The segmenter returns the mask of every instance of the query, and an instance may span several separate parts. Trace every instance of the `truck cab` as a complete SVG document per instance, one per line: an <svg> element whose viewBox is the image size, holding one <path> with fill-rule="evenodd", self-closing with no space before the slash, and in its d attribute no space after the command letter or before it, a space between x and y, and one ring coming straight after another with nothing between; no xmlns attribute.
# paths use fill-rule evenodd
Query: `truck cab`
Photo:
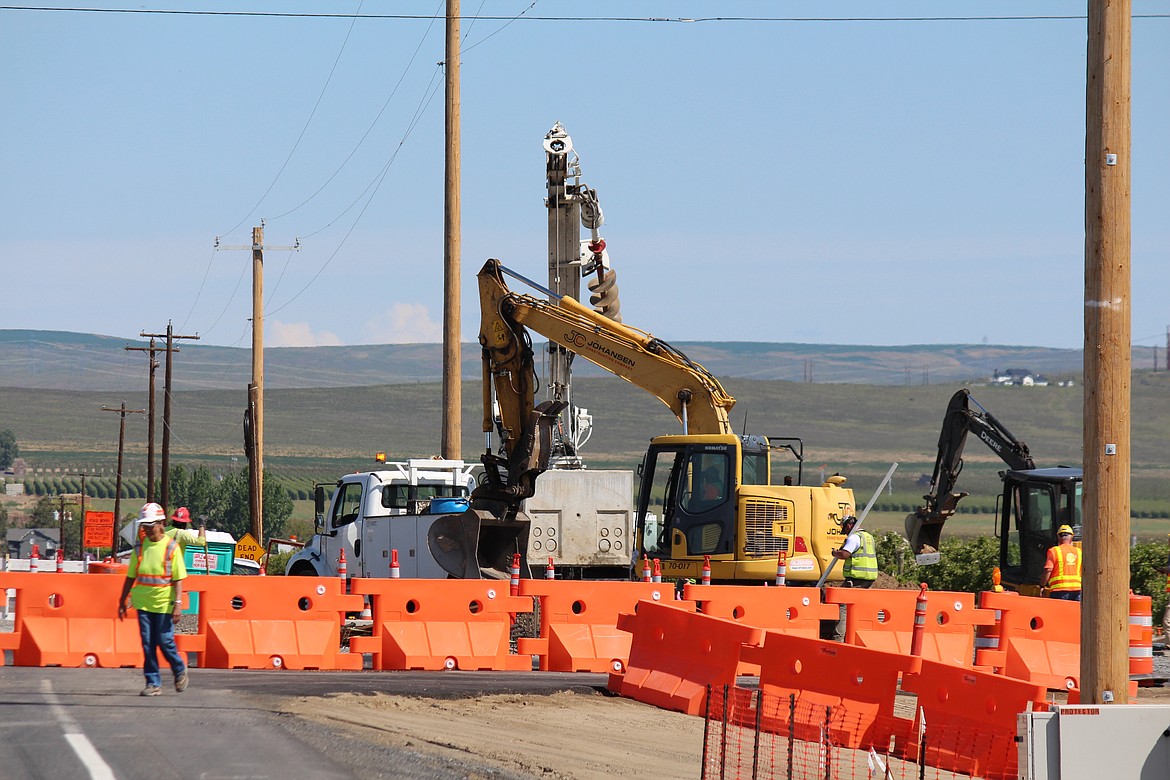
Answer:
<svg viewBox="0 0 1170 780"><path fill-rule="evenodd" d="M326 496L326 486L318 485L316 492L316 518L314 536L287 564L286 573L290 575L319 576L338 576L339 559L344 552L348 577L389 577L393 550L398 552L399 576L405 578L443 578L447 575L431 555L427 539L432 524L440 517L465 511L467 499L475 485L474 466L459 460L411 459L403 462L387 462L382 469L345 475L336 484L331 497Z"/></svg>

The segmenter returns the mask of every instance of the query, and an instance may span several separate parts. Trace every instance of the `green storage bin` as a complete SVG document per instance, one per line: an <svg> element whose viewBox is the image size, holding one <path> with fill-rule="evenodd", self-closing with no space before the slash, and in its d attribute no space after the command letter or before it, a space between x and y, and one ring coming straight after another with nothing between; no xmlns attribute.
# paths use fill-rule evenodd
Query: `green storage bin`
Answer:
<svg viewBox="0 0 1170 780"><path fill-rule="evenodd" d="M207 531L208 541L206 549L193 543L184 550L184 561L189 576L224 575L231 574L235 555L236 543L229 533ZM199 594L192 589L188 596L189 606L180 614L189 615L198 613L199 603ZM226 537L226 540L219 540L215 537Z"/></svg>

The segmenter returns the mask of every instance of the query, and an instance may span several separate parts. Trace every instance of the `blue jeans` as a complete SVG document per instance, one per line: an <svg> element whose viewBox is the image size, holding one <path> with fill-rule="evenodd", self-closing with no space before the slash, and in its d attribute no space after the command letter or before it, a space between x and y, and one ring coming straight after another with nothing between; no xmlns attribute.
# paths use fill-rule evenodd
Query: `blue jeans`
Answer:
<svg viewBox="0 0 1170 780"><path fill-rule="evenodd" d="M1061 600L1081 601L1081 591L1052 591L1048 594L1050 598Z"/></svg>
<svg viewBox="0 0 1170 780"><path fill-rule="evenodd" d="M176 678L186 670L186 666L175 644L173 615L169 613L157 613L137 611L144 658L144 672L147 685L161 686L160 668L158 663L157 650L161 649Z"/></svg>

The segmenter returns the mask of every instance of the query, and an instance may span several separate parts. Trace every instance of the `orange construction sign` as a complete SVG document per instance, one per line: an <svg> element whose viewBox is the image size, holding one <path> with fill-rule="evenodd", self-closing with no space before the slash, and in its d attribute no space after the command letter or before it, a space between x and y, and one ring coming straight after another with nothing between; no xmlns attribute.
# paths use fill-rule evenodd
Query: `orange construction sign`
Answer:
<svg viewBox="0 0 1170 780"><path fill-rule="evenodd" d="M85 515L85 522L83 544L84 548L109 548L113 546L114 532L114 513L110 511L87 511Z"/></svg>

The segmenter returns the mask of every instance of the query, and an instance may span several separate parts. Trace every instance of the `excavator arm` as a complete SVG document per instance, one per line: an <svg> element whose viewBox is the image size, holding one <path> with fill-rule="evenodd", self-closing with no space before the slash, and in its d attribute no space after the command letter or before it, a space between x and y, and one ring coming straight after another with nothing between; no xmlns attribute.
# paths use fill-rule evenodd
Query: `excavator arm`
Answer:
<svg viewBox="0 0 1170 780"><path fill-rule="evenodd" d="M521 278L493 259L488 261L478 275L481 301L481 342L484 352L485 431L490 430L489 378L495 389L505 441L517 439L523 429L533 404L534 390L531 373L524 367L531 362L532 349L526 330L532 330L659 398L683 424L685 433L732 433L727 413L736 402L712 374L678 350L647 333L608 318L566 296L549 301L511 291L504 280L504 273Z"/></svg>
<svg viewBox="0 0 1170 780"><path fill-rule="evenodd" d="M973 432L1013 470L1034 469L1035 465L1026 444L1018 439L995 417L971 398L970 391L964 387L953 395L946 410L938 443L938 452L930 484L930 490L924 497L926 503L906 518L906 533L916 556L931 556L938 551L943 524L956 512L958 502L969 493L954 490L963 466L962 456L968 434ZM934 562L928 557L919 562Z"/></svg>

